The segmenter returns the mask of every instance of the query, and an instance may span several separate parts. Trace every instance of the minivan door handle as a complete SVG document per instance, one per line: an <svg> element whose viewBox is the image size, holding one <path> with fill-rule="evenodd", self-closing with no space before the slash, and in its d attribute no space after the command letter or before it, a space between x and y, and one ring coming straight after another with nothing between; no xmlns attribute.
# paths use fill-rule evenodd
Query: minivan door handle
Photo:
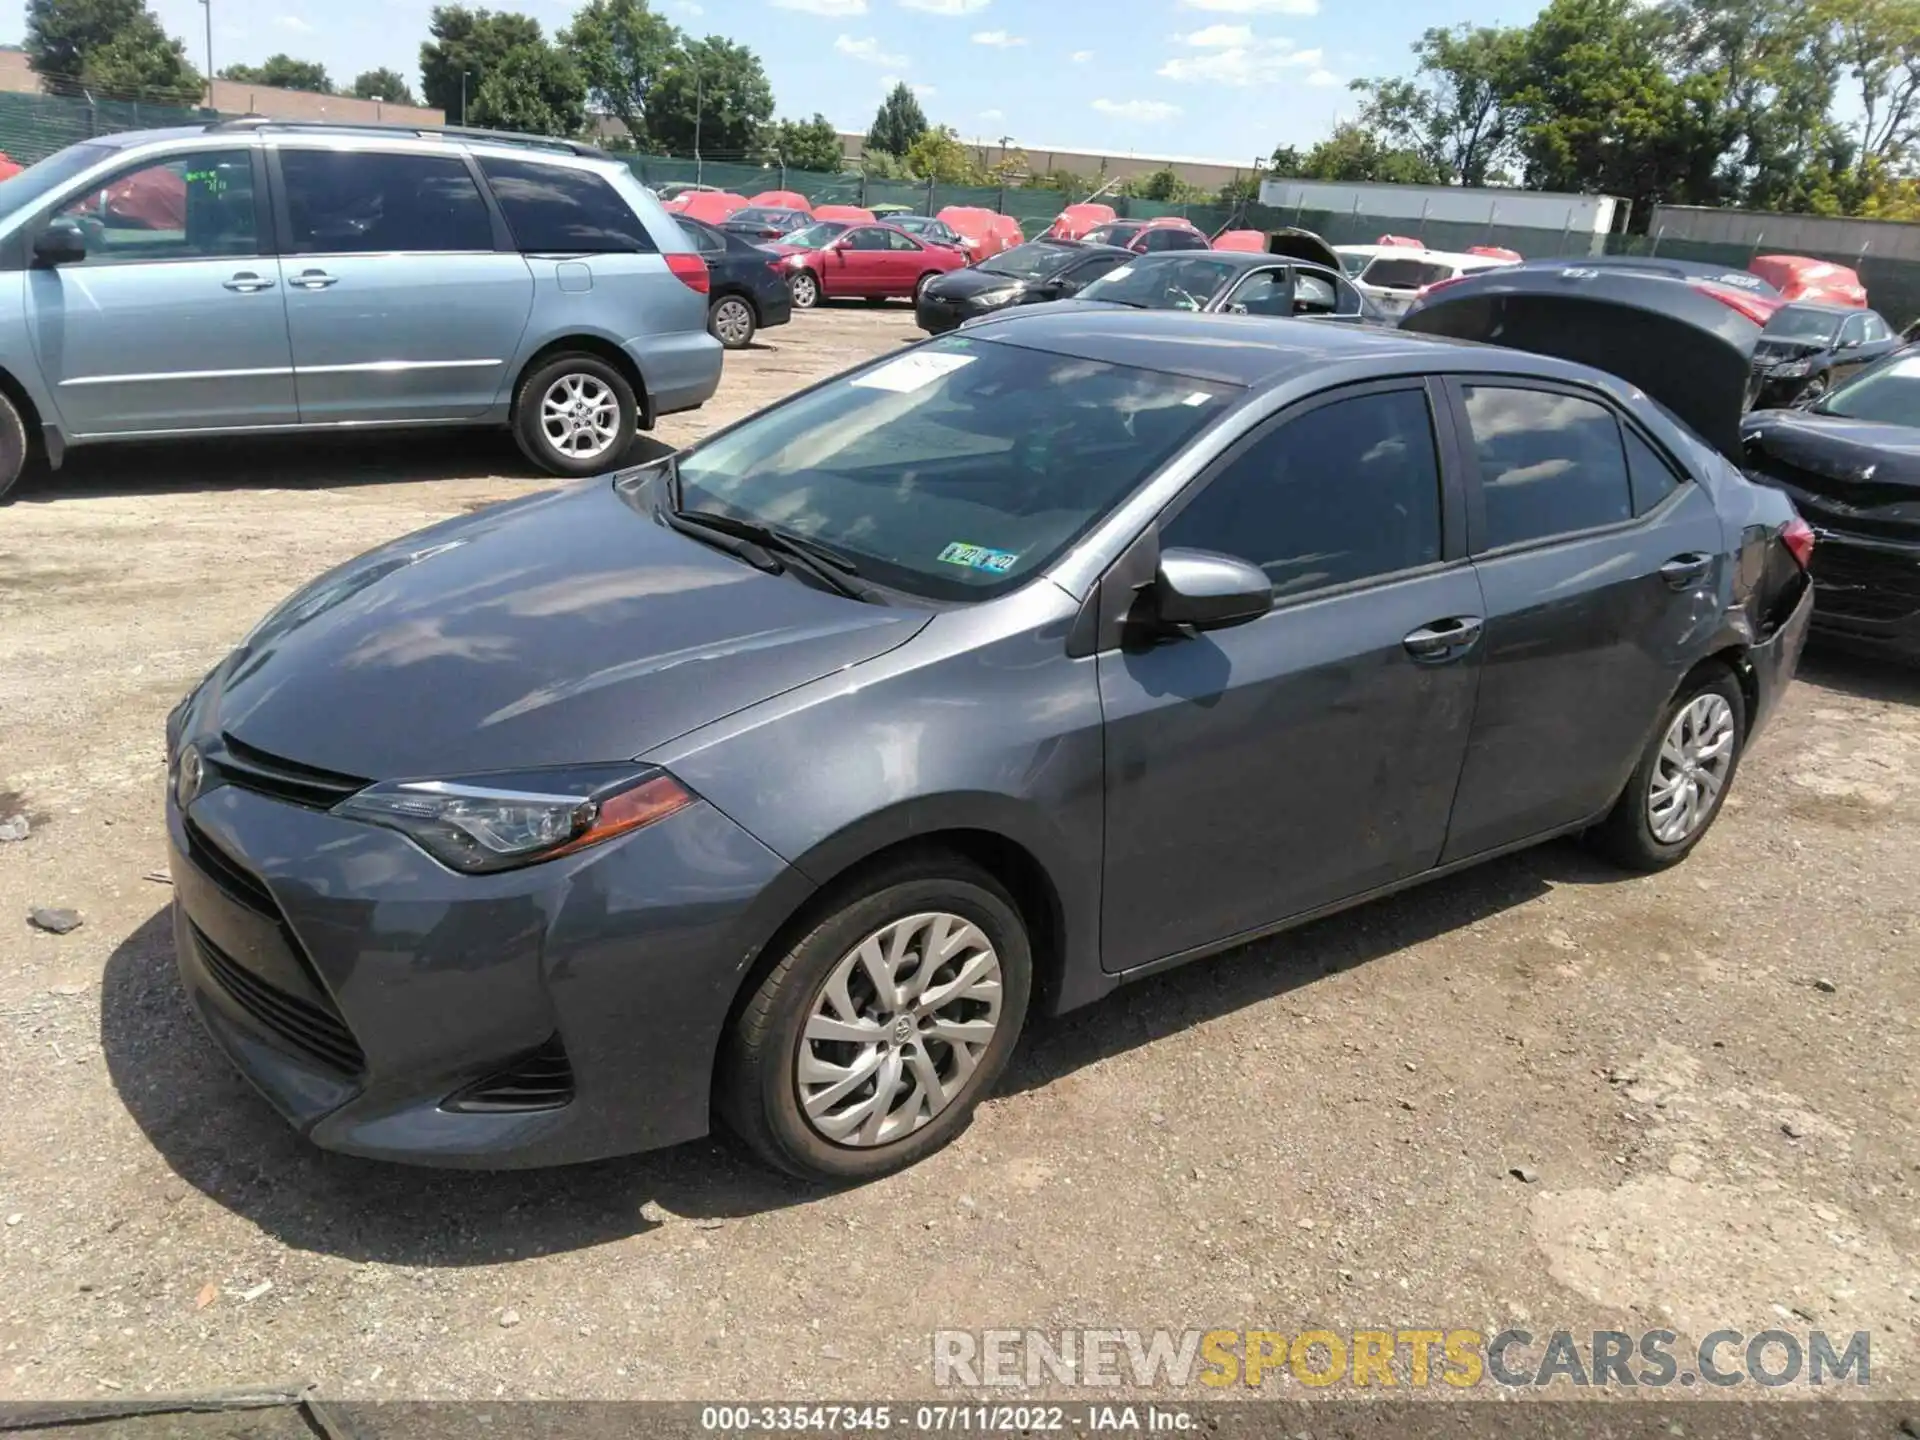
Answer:
<svg viewBox="0 0 1920 1440"><path fill-rule="evenodd" d="M263 277L255 272L243 271L235 273L228 281L223 282L224 288L241 293L252 293L272 287L275 283L272 279Z"/></svg>
<svg viewBox="0 0 1920 1440"><path fill-rule="evenodd" d="M1676 591L1684 591L1699 583L1708 573L1712 565L1712 557L1703 553L1689 552L1672 558L1660 567L1660 573L1667 586Z"/></svg>
<svg viewBox="0 0 1920 1440"><path fill-rule="evenodd" d="M314 290L322 289L337 283L337 278L321 270L307 269L290 278L289 284L303 289Z"/></svg>
<svg viewBox="0 0 1920 1440"><path fill-rule="evenodd" d="M1434 621L1406 635L1403 640L1404 647L1415 659L1428 662L1443 662L1460 657L1476 642L1483 628L1482 618L1473 616L1456 616Z"/></svg>

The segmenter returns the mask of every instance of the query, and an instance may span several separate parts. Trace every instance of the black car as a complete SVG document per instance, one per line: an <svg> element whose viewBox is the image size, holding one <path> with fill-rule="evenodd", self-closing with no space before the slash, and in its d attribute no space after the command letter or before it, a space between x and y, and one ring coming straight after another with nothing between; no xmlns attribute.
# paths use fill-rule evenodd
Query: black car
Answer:
<svg viewBox="0 0 1920 1440"><path fill-rule="evenodd" d="M1130 221L1122 220L1107 223L1089 230L1083 238L1092 243L1111 245L1128 249L1136 253L1158 253L1166 251L1197 251L1210 249L1209 239L1196 228L1184 223L1158 223L1142 220Z"/></svg>
<svg viewBox="0 0 1920 1440"><path fill-rule="evenodd" d="M1068 298L1136 256L1122 249L1072 240L1047 240L1026 243L1002 252L977 265L933 278L922 287L916 305L916 320L920 328L936 335L953 329L965 321L1006 307Z"/></svg>
<svg viewBox="0 0 1920 1440"><path fill-rule="evenodd" d="M1385 318L1337 268L1296 261L1280 255L1232 251L1141 255L1080 291L1080 299L1147 309L1166 309L1288 317L1311 317L1350 323L1386 323Z"/></svg>
<svg viewBox="0 0 1920 1440"><path fill-rule="evenodd" d="M1812 573L1816 588L1815 630L1851 647L1920 662L1920 352L1892 355L1803 409L1758 411L1746 417L1743 430L1747 468L1751 478L1786 491L1818 536Z"/></svg>
<svg viewBox="0 0 1920 1440"><path fill-rule="evenodd" d="M777 240L812 223L812 217L806 211L782 207L751 206L732 213L719 228L758 244Z"/></svg>
<svg viewBox="0 0 1920 1440"><path fill-rule="evenodd" d="M709 330L729 351L746 347L760 328L787 324L791 318L791 296L778 258L738 235L685 216L677 216L678 222L709 268Z"/></svg>
<svg viewBox="0 0 1920 1440"><path fill-rule="evenodd" d="M897 226L927 243L943 245L964 250L967 244L962 237L944 222L936 218L922 215L900 214L883 217L886 223Z"/></svg>
<svg viewBox="0 0 1920 1440"><path fill-rule="evenodd" d="M1786 304L1769 320L1754 353L1755 407L1780 407L1816 401L1839 383L1902 345L1886 321L1874 311L1814 303Z"/></svg>

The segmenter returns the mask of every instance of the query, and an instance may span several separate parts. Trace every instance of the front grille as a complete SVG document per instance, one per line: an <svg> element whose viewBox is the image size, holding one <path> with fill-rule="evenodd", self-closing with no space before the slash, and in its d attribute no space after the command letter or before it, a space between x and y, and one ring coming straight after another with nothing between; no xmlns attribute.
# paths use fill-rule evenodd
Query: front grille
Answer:
<svg viewBox="0 0 1920 1440"><path fill-rule="evenodd" d="M371 781L313 767L264 752L224 733L220 750L206 758L228 784L308 808L328 810L367 786Z"/></svg>
<svg viewBox="0 0 1920 1440"><path fill-rule="evenodd" d="M283 918L270 893L262 882L235 861L192 820L187 818L185 825L189 858L230 900L279 924Z"/></svg>
<svg viewBox="0 0 1920 1440"><path fill-rule="evenodd" d="M462 1090L444 1102L443 1109L462 1112L505 1113L559 1109L571 1102L574 1096L574 1078L569 1061L557 1035L539 1048L502 1070Z"/></svg>
<svg viewBox="0 0 1920 1440"><path fill-rule="evenodd" d="M264 1027L330 1069L351 1076L364 1069L364 1054L338 1015L281 990L253 974L214 944L196 925L191 932L209 974L239 1006Z"/></svg>
<svg viewBox="0 0 1920 1440"><path fill-rule="evenodd" d="M1818 613L1875 622L1898 622L1920 614L1920 564L1912 559L1874 554L1838 544L1815 545L1813 569Z"/></svg>

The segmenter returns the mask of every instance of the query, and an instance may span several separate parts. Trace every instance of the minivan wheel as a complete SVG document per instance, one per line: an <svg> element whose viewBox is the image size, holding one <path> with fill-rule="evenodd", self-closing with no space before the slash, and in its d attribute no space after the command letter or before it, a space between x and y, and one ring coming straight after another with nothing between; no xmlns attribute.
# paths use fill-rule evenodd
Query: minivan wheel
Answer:
<svg viewBox="0 0 1920 1440"><path fill-rule="evenodd" d="M637 427L638 407L631 385L613 366L593 355L565 353L550 360L523 378L513 408L513 427L521 448L530 460L553 475L589 476L612 467L631 447Z"/></svg>
<svg viewBox="0 0 1920 1440"><path fill-rule="evenodd" d="M9 503L10 496L15 498L15 487L24 469L28 454L28 442L25 426L17 409L4 395L0 395L0 506Z"/></svg>
<svg viewBox="0 0 1920 1440"><path fill-rule="evenodd" d="M790 294L794 307L800 309L816 308L820 300L820 291L817 279L810 271L803 269L794 272L789 281Z"/></svg>
<svg viewBox="0 0 1920 1440"><path fill-rule="evenodd" d="M756 331L756 322L752 306L739 296L725 296L711 308L709 324L710 331L728 351L745 348L752 340Z"/></svg>
<svg viewBox="0 0 1920 1440"><path fill-rule="evenodd" d="M1746 709L1744 695L1734 674L1717 664L1690 679L1666 709L1650 743L1615 806L1592 835L1597 847L1610 858L1629 869L1652 871L1674 865L1686 857L1714 822L1737 770L1745 741Z"/></svg>
<svg viewBox="0 0 1920 1440"><path fill-rule="evenodd" d="M1013 901L991 875L957 856L931 855L903 861L869 877L786 951L751 996L724 1043L716 1094L729 1127L770 1164L807 1179L837 1184L871 1179L902 1169L941 1148L961 1132L1006 1065L1027 1013L1032 967L1028 936Z"/></svg>

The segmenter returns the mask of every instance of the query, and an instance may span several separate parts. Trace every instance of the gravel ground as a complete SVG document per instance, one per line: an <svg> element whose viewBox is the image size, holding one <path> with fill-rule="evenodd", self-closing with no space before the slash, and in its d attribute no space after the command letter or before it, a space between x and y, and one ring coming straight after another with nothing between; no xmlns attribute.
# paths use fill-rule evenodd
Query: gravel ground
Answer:
<svg viewBox="0 0 1920 1440"><path fill-rule="evenodd" d="M570 1170L495 1176L422 1172L325 1155L296 1140L211 1049L178 996L165 917L161 726L166 710L274 601L324 568L388 537L542 484L498 436L207 445L86 453L0 514L0 818L26 813L32 834L0 845L0 1073L11 1096L0 1144L0 1399L92 1398L299 1380L346 1399L932 1394L929 1333L937 1327L1344 1328L1869 1330L1875 1394L1920 1396L1920 1145L1915 1018L1920 1012L1920 675L1813 652L1783 712L1749 757L1718 827L1687 866L1654 878L1622 878L1568 843L1521 855L1135 987L1031 1033L1006 1080L960 1143L909 1173L844 1194L812 1193L767 1174L718 1141ZM806 314L730 365L716 403L661 430L672 443L915 333L903 309ZM28 928L29 906L72 906L85 924L63 937Z"/></svg>

